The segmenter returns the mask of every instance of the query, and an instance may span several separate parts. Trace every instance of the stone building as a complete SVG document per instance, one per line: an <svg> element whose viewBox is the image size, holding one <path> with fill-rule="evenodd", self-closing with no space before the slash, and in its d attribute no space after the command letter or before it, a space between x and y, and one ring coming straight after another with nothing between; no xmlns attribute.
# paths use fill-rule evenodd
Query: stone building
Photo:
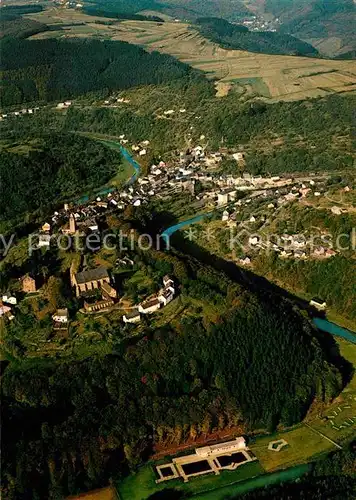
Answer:
<svg viewBox="0 0 356 500"><path fill-rule="evenodd" d="M35 279L30 276L31 275L26 275L21 279L22 283L22 291L25 293L34 293L37 291Z"/></svg>
<svg viewBox="0 0 356 500"><path fill-rule="evenodd" d="M104 283L110 284L110 278L108 274L107 270L104 266L100 266L100 267L76 273L75 274L71 268L71 284L76 290L76 296L78 297L81 295L96 289L101 288Z"/></svg>

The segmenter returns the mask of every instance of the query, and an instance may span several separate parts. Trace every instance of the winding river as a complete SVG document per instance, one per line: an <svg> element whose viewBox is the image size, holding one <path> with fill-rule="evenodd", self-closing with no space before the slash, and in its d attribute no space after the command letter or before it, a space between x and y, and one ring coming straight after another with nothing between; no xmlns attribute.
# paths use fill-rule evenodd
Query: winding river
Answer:
<svg viewBox="0 0 356 500"><path fill-rule="evenodd" d="M313 320L314 325L320 330L337 337L341 337L350 342L356 344L356 333L341 327L340 326L325 319L315 317ZM125 185L131 185L136 182L141 172L141 166L132 156L130 152L118 142L106 140L108 141L101 141L114 149L119 149L126 160L131 164L134 169L134 174L126 181ZM205 217L210 216L212 212L207 213L192 217L184 221L182 221L169 227L162 232L162 237L168 239L176 232L195 223L202 221ZM113 188L109 188L98 193L98 195L103 194L107 194L115 189Z"/></svg>

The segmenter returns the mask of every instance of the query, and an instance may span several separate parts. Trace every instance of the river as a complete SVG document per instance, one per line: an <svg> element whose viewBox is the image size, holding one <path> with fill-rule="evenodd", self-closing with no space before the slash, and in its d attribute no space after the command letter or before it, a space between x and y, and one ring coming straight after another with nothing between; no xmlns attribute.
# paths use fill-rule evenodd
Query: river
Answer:
<svg viewBox="0 0 356 500"><path fill-rule="evenodd" d="M134 174L125 182L125 186L129 186L135 183L141 172L141 167L137 161L133 158L128 150L119 143L115 141L105 140L101 140L102 143L113 149L118 149L121 153L124 158L133 166L134 170ZM99 190L95 194L95 196L104 196L116 191L117 187L110 187ZM84 195L74 203L81 205L89 202L90 196L88 195Z"/></svg>
<svg viewBox="0 0 356 500"><path fill-rule="evenodd" d="M350 331L341 327L340 326L325 319L315 317L313 320L314 325L320 330L328 333L334 336L341 337L352 343L356 344L356 333ZM133 167L135 171L133 175L126 181L125 185L132 185L138 178L141 172L141 166L132 156L129 151L118 142L106 140L102 142L115 149L119 149L123 156ZM212 214L214 212L210 212L196 216L195 216L171 226L162 232L162 237L166 239L170 238L174 233L192 224L200 222L206 217ZM108 194L117 188L108 188L100 191L95 195L101 195ZM79 201L83 200L88 201L90 197L86 196Z"/></svg>
<svg viewBox="0 0 356 500"><path fill-rule="evenodd" d="M337 337L341 337L350 342L356 344L356 333L341 327L338 325L327 320L318 317L314 317L313 320L314 325L321 331L325 332ZM210 216L212 212L202 214L188 219L171 226L162 232L162 236L166 241L176 232L183 228L195 223L202 221L205 217Z"/></svg>

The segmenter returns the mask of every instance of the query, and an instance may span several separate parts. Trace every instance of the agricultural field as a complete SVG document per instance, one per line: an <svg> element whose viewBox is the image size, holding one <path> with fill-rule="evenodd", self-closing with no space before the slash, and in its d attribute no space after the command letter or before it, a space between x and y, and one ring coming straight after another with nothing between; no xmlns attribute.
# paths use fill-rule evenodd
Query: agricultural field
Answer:
<svg viewBox="0 0 356 500"><path fill-rule="evenodd" d="M52 25L52 31L41 33L33 36L34 39L54 37L95 37L125 41L142 46L147 50L155 50L175 56L180 60L206 73L208 78L213 78L222 83L229 85L217 88L217 95L221 97L228 92L231 86L242 86L250 97L259 96L272 101L287 100L296 100L356 90L356 61L347 61L288 56L260 54L236 50L226 50L202 37L194 27L186 23L168 22L160 23L148 21L122 21L112 20L113 24L97 24L97 20L108 23L108 19L92 17L78 11L53 8L40 13L28 15L33 19Z"/></svg>
<svg viewBox="0 0 356 500"><path fill-rule="evenodd" d="M97 489L99 490L94 490L90 492L74 496L68 497L67 500L117 500L117 496L115 490L111 487L106 487L108 488Z"/></svg>

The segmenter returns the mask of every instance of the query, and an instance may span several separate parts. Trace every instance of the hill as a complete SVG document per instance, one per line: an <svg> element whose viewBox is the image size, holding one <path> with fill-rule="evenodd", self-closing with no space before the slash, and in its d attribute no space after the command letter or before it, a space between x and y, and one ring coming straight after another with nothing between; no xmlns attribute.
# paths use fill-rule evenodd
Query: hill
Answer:
<svg viewBox="0 0 356 500"><path fill-rule="evenodd" d="M187 78L195 73L188 66L183 64L171 57L157 53L149 54L140 48L129 44L117 41L77 40L66 41L50 40L23 40L5 39L2 44L2 53L0 68L2 72L1 93L1 106L7 106L36 100L49 101L70 98L90 91L123 89L144 84L157 84L183 78Z"/></svg>
<svg viewBox="0 0 356 500"><path fill-rule="evenodd" d="M134 257L142 269L147 269L148 275L161 277L168 272L179 286L180 296L161 313L172 316L168 324L160 314L156 319L148 318L139 330L125 328L113 318L110 327L98 316L86 323L78 315L78 320L87 325L79 340L84 347L87 327L106 343L105 354L96 353L78 360L70 356L61 360L54 358L23 358L15 346L26 342L35 321L36 307L32 311L30 302L23 301L17 313L17 320L7 328L3 349L18 353L5 371L2 382L4 452L2 456L3 491L15 498L23 495L47 498L66 495L105 484L109 477L119 478L147 458L155 445L170 443L178 444L214 430L238 426L246 431L264 428L273 429L279 423L290 425L302 419L314 399L329 401L341 388L341 374L331 360L322 339L305 318L286 301L252 293L228 279L225 275L189 257L152 251L141 251ZM44 293L41 304L48 304ZM40 329L44 322L37 322Z"/></svg>
<svg viewBox="0 0 356 500"><path fill-rule="evenodd" d="M11 221L12 225L30 217L36 212L43 216L52 208L60 203L95 187L102 185L116 174L120 165L120 156L100 144L82 137L57 133L51 134L37 135L33 144L33 149L29 148L27 154L17 153L15 146L10 150L0 151L0 174L2 185L7 186L2 195L0 202L0 226Z"/></svg>
<svg viewBox="0 0 356 500"><path fill-rule="evenodd" d="M252 52L261 52L267 54L287 54L303 56L317 56L318 52L313 46L287 34L281 34L273 32L251 32L247 27L229 23L228 21L214 17L212 18L204 17L206 18L199 18L196 22L203 36L225 48L230 49L246 50Z"/></svg>
<svg viewBox="0 0 356 500"><path fill-rule="evenodd" d="M204 37L192 25L167 21L163 23L139 21L124 21L110 26L98 25L95 20L107 21L107 18L96 18L77 12L48 10L30 17L38 21L52 25L52 31L37 35L33 38L40 39L47 38L94 37L100 39L123 40L149 50L169 54L190 65L205 72L208 78L214 78L229 89L231 85L251 97L258 95L270 100L294 100L327 95L336 92L346 92L354 89L356 80L356 64L352 61L338 61L304 57L258 54L245 51L224 49ZM61 25L67 25L64 32ZM83 23L86 25L77 25L73 23Z"/></svg>
<svg viewBox="0 0 356 500"><path fill-rule="evenodd" d="M321 53L331 56L339 55L355 49L356 45L356 40L354 27L355 21L355 6L353 0L342 0L337 2L330 0L266 0L264 7L264 11L280 18L281 23L281 31L284 33L289 33L309 42L319 49Z"/></svg>

